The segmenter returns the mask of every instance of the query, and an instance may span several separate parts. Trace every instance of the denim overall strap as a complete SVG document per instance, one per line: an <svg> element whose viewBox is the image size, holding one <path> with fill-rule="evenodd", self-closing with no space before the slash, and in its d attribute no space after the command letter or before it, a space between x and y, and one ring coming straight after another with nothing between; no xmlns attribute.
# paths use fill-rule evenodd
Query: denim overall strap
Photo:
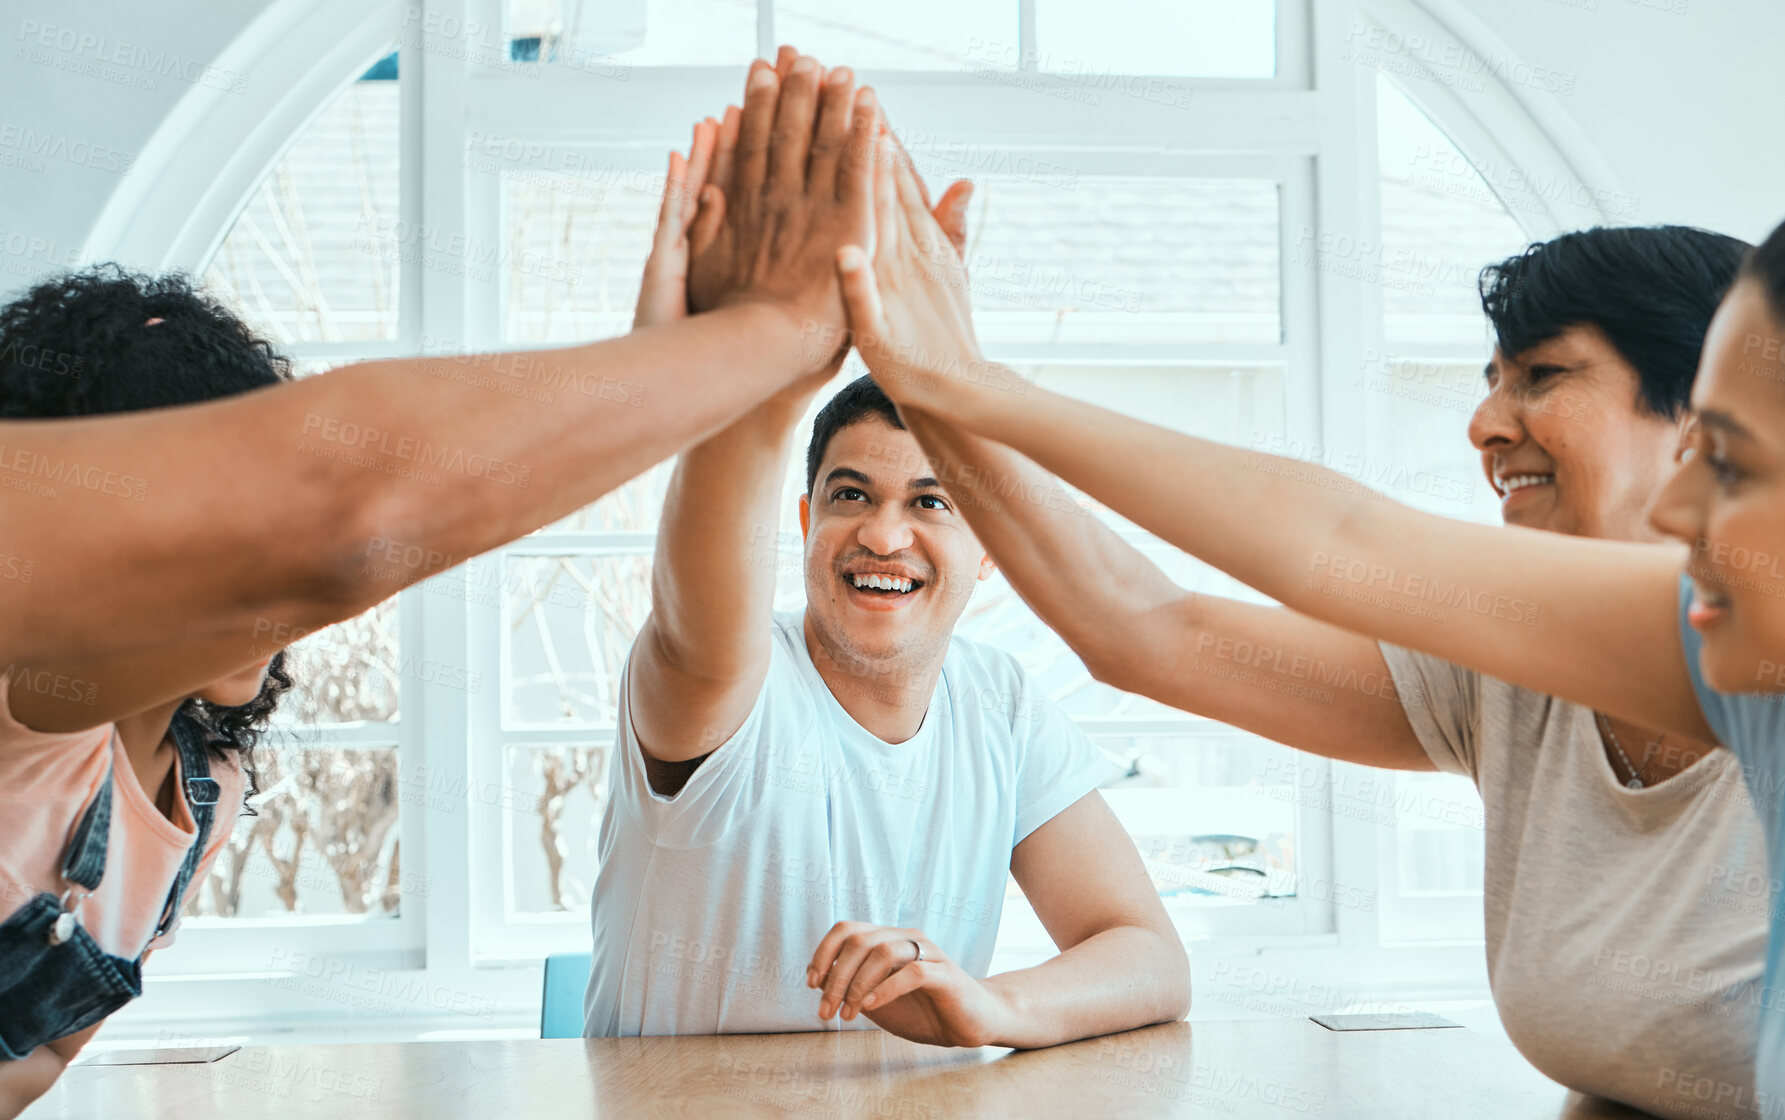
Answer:
<svg viewBox="0 0 1785 1120"><path fill-rule="evenodd" d="M62 873L64 879L90 893L98 888L105 869L113 793L113 774L109 764L104 780L81 817L63 852Z"/></svg>
<svg viewBox="0 0 1785 1120"><path fill-rule="evenodd" d="M196 835L167 898L162 915L153 937L163 936L176 920L188 886L208 845L217 803L221 792L219 783L210 776L210 760L201 732L177 713L169 728L178 748L181 777L181 789L196 828Z"/></svg>

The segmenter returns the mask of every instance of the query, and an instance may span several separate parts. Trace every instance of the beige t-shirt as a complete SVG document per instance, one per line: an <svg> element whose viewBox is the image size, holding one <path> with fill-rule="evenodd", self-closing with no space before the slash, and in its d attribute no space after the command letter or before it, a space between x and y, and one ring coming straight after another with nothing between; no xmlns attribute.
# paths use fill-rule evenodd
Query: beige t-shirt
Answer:
<svg viewBox="0 0 1785 1120"><path fill-rule="evenodd" d="M1399 694L1423 700L1405 707L1414 732L1437 768L1473 779L1485 805L1485 934L1490 985L1508 1037L1538 1069L1564 1085L1670 1118L1753 1117L1756 1040L1768 927L1767 863L1763 834L1735 757L1718 749L1663 784L1637 791L1623 787L1606 757L1592 710L1497 680L1430 656L1381 643ZM1622 744L1636 759L1647 741Z"/></svg>

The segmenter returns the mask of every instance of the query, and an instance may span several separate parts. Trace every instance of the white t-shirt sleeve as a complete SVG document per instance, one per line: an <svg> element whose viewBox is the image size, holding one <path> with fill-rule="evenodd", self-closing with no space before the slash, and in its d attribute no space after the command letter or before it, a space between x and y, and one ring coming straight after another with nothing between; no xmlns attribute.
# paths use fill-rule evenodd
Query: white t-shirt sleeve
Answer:
<svg viewBox="0 0 1785 1120"><path fill-rule="evenodd" d="M1017 750L1017 799L1012 849L1053 817L1115 776L1116 766L1057 705L1038 693L1032 681L1012 663L1014 677L1012 713L1013 735Z"/></svg>
<svg viewBox="0 0 1785 1120"><path fill-rule="evenodd" d="M1435 766L1443 772L1461 775L1479 781L1478 735L1481 691L1479 674L1445 660L1384 642L1378 643L1392 676L1397 694L1416 737Z"/></svg>
<svg viewBox="0 0 1785 1120"><path fill-rule="evenodd" d="M735 732L708 755L682 787L670 796L652 789L642 746L631 719L631 656L624 669L610 785L612 793L634 823L652 842L668 847L701 847L719 842L740 817L757 808L766 792L757 772L776 760L764 757L767 743L793 747L803 741L814 712L778 634L772 644L769 669L749 715Z"/></svg>

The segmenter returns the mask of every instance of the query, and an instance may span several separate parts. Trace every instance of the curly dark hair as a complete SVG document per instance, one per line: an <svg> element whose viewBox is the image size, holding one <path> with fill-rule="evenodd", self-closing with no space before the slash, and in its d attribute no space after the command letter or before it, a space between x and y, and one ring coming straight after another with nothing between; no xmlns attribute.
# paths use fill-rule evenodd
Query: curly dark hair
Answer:
<svg viewBox="0 0 1785 1120"><path fill-rule="evenodd" d="M38 284L0 311L0 419L44 419L116 413L202 402L292 381L291 363L218 301L199 291L188 277L178 274L148 277L109 263L72 272ZM181 705L173 717L200 734L215 759L236 764L245 776L245 799L259 791L252 753L278 703L293 684L282 651L271 660L259 694L250 703L236 707L215 706L193 697Z"/></svg>

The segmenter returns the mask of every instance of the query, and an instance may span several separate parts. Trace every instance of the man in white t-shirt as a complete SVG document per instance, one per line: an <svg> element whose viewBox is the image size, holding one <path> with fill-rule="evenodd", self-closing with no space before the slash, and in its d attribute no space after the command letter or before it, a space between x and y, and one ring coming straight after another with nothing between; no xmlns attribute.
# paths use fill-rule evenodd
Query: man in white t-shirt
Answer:
<svg viewBox="0 0 1785 1120"><path fill-rule="evenodd" d="M972 590L994 567L884 394L865 376L844 389L817 415L807 459L807 493L800 499L807 609L773 612L778 496L791 437L819 381L793 387L682 456L668 491L653 572L653 609L626 664L593 904L594 963L585 1006L585 1033L593 1036L798 1031L870 1026L933 1044L1041 1046L1183 1017L1189 1002L1188 959L1130 840L1096 789L1112 768L1085 736L1035 688L1010 655L952 635ZM987 976L1008 880L1013 874L1061 952L1034 968Z"/></svg>

